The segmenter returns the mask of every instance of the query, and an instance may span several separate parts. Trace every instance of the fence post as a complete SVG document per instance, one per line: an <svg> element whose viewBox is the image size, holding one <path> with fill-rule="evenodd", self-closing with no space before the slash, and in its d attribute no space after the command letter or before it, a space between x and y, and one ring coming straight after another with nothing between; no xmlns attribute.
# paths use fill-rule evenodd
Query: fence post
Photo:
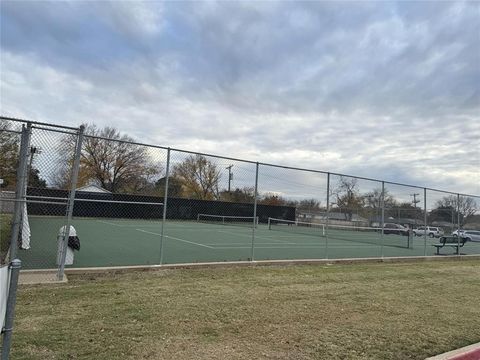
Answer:
<svg viewBox="0 0 480 360"><path fill-rule="evenodd" d="M384 244L384 235L385 215L385 203L384 199L385 187L385 183L386 182L382 181L381 201L381 222L382 220L381 229L381 256L383 259L384 255L384 248L383 250Z"/></svg>
<svg viewBox="0 0 480 360"><path fill-rule="evenodd" d="M12 226L12 230L10 242L10 252L9 256L11 260L10 265L10 273L9 290L6 309L5 326L2 330L3 335L1 359L8 360L10 352L13 328L18 280L19 273L21 266L21 261L17 259L18 237L19 236L23 207L27 206L26 201L26 187L27 165L27 160L31 134L31 123L27 123L27 127L22 127L20 151L19 156L19 164L17 169L16 200L14 206L14 216Z"/></svg>
<svg viewBox="0 0 480 360"><path fill-rule="evenodd" d="M2 330L3 336L2 350L1 359L8 360L11 346L13 327L14 317L15 313L16 295L17 291L18 279L21 266L21 261L18 259L13 259L10 265L10 282L8 294L6 311L5 322L5 326Z"/></svg>
<svg viewBox="0 0 480 360"><path fill-rule="evenodd" d="M73 213L76 189L77 182L79 170L83 139L85 127L82 125L79 129L75 151L75 155L72 170L71 185L69 197L67 207L67 218L66 223L63 234L63 239L61 249L61 259L57 275L57 281L62 281L63 280L65 265L68 242L68 239L70 235L70 227L72 219Z"/></svg>
<svg viewBox="0 0 480 360"><path fill-rule="evenodd" d="M259 168L259 164L257 161L256 165L255 184L254 195L255 193L254 200L254 212L253 217L254 215L253 222L252 238L251 251L251 261L254 261L254 249L255 235L255 231L257 224L257 209L258 189L258 182Z"/></svg>
<svg viewBox="0 0 480 360"><path fill-rule="evenodd" d="M326 218L325 237L325 258L328 259L328 230L329 226L330 208L330 173L327 173L327 196L326 201L327 199Z"/></svg>
<svg viewBox="0 0 480 360"><path fill-rule="evenodd" d="M460 227L461 229L460 222L460 194L457 194L457 227L458 225L457 232L457 237L458 245L457 249L458 251L458 255L460 255L459 248L460 250Z"/></svg>
<svg viewBox="0 0 480 360"><path fill-rule="evenodd" d="M14 204L14 215L12 223L12 227L10 245L10 259L15 259L17 254L18 242L17 244L20 231L23 207L27 206L26 201L26 185L28 149L30 145L31 129L31 123L27 123L27 127L23 126L22 129L20 150L19 157L19 163L17 171L16 196L16 200Z"/></svg>
<svg viewBox="0 0 480 360"><path fill-rule="evenodd" d="M427 190L428 189L424 188L424 256L428 255L427 254L426 252L427 244L427 232L426 228L427 224Z"/></svg>
<svg viewBox="0 0 480 360"><path fill-rule="evenodd" d="M169 176L170 162L171 150L169 146L167 153L166 175L166 177L163 204L163 212L161 229L160 246L160 258L159 263L161 266L163 262L164 236L164 231L166 219L168 195Z"/></svg>

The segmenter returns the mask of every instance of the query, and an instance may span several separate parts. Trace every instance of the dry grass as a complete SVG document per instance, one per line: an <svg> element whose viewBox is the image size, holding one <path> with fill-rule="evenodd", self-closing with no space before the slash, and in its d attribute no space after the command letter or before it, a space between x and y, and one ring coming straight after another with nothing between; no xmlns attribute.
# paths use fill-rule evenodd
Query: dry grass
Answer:
<svg viewBox="0 0 480 360"><path fill-rule="evenodd" d="M0 264L4 264L5 257L8 251L10 241L11 223L11 215L7 214L0 214Z"/></svg>
<svg viewBox="0 0 480 360"><path fill-rule="evenodd" d="M70 283L62 285L22 286L18 302L12 359L352 359L418 359L480 341L480 308L476 302L480 297L480 263L476 261L447 261L401 264L306 266L178 270L93 277L70 277Z"/></svg>

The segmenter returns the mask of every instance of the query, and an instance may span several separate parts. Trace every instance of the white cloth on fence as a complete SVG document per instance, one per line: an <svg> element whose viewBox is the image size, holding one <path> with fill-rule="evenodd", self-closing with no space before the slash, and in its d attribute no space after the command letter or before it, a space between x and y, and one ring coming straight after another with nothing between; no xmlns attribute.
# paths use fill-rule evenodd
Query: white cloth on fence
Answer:
<svg viewBox="0 0 480 360"><path fill-rule="evenodd" d="M30 249L30 244L31 232L28 218L27 209L27 204L23 202L23 212L21 228L21 237L22 235L21 243L21 249Z"/></svg>

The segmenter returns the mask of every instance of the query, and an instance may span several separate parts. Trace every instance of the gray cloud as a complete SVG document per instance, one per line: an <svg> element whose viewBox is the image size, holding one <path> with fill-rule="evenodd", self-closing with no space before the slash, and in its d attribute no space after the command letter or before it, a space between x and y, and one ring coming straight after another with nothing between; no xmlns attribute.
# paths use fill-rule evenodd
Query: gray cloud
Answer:
<svg viewBox="0 0 480 360"><path fill-rule="evenodd" d="M480 194L480 95L479 4L472 2L335 3L331 2L203 2L199 3L117 2L7 2L1 2L1 106L5 114L76 125L84 121L113 125L143 141L258 160L355 174Z"/></svg>

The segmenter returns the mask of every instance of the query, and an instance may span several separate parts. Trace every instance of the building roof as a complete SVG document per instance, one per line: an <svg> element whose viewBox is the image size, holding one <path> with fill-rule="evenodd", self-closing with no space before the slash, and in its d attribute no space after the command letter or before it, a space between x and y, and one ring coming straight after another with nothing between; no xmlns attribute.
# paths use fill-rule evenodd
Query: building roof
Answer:
<svg viewBox="0 0 480 360"><path fill-rule="evenodd" d="M87 192L102 193L106 193L110 194L111 192L97 185L93 184L89 184L89 185L84 186L76 189L77 192Z"/></svg>

